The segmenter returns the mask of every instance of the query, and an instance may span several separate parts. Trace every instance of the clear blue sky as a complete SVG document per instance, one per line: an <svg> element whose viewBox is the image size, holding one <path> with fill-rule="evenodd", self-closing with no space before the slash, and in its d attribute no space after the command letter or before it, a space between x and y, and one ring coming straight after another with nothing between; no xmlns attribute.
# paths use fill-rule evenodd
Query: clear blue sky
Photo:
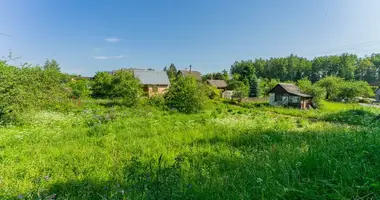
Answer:
<svg viewBox="0 0 380 200"><path fill-rule="evenodd" d="M0 10L0 33L11 36L0 35L0 56L7 56L10 48L14 55L23 57L16 63L27 62L41 65L47 58L58 60L64 72L92 75L97 71L117 69L124 67L153 68L158 70L173 63L179 68L185 68L191 64L193 68L202 72L220 71L228 68L236 60L286 56L292 53L309 58L316 56L346 52L356 53L361 56L374 52L380 52L380 0L374 0L264 0L260 1L252 0L191 0L187 1L177 0L126 0L114 1L92 0L2 0Z"/></svg>

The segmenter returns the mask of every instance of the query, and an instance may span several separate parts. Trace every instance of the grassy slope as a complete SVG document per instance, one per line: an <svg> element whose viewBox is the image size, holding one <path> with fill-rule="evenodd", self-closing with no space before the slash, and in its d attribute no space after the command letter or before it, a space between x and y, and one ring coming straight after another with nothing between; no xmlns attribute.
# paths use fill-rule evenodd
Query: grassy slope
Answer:
<svg viewBox="0 0 380 200"><path fill-rule="evenodd" d="M107 108L96 106L68 113L57 113L51 112L31 113L25 116L25 126L0 128L0 198L43 198L56 197L60 199L151 199L155 198L166 199L334 199L367 197L365 198L380 198L380 130L376 121L371 126L364 122L373 119L378 111L374 109L360 109L342 104L325 103L324 111L301 111L292 109L263 107L250 109L225 105L213 105L204 114L186 115L161 111L148 107L132 109L122 108Z"/></svg>

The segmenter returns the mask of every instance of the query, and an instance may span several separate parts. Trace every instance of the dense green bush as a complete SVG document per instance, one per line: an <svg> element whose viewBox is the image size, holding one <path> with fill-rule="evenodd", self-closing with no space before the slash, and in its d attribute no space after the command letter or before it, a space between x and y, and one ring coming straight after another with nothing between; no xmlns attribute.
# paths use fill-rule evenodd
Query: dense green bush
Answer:
<svg viewBox="0 0 380 200"><path fill-rule="evenodd" d="M71 95L72 97L81 98L87 97L90 95L91 91L90 87L90 83L88 80L84 79L81 79L77 80L73 80L68 83L70 84L68 84L71 90Z"/></svg>
<svg viewBox="0 0 380 200"><path fill-rule="evenodd" d="M166 103L169 108L177 109L178 111L186 113L195 113L200 111L204 108L205 102L205 98L206 96L202 87L201 83L198 83L194 78L189 76L190 77L180 77L174 82L172 84L168 91L165 95Z"/></svg>
<svg viewBox="0 0 380 200"><path fill-rule="evenodd" d="M24 111L28 109L50 108L55 107L65 101L69 95L69 92L65 89L65 84L68 80L68 76L60 72L58 63L52 59L51 63L48 59L43 67L25 67L19 68L8 65L4 62L0 62L0 122L10 122L16 120L18 115L19 115Z"/></svg>
<svg viewBox="0 0 380 200"><path fill-rule="evenodd" d="M123 104L127 106L131 106L135 105L138 101L139 96L141 93L141 86L140 81L133 76L132 72L123 70L121 70L117 72L116 73L112 78L111 87L112 85L111 93L112 97L122 99Z"/></svg>
<svg viewBox="0 0 380 200"><path fill-rule="evenodd" d="M221 97L221 91L215 87L210 85L203 85L203 87L205 91L205 92L210 99L217 99Z"/></svg>
<svg viewBox="0 0 380 200"><path fill-rule="evenodd" d="M97 72L94 77L94 78L92 82L92 95L95 97L100 98L104 98L111 97L112 83L112 75L106 72Z"/></svg>

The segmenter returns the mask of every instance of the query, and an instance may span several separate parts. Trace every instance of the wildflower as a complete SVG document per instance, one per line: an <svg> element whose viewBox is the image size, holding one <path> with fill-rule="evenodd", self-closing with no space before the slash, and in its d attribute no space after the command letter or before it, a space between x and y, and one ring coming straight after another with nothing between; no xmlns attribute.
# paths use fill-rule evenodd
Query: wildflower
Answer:
<svg viewBox="0 0 380 200"><path fill-rule="evenodd" d="M23 199L23 195L19 194L21 195L18 195L18 199Z"/></svg>
<svg viewBox="0 0 380 200"><path fill-rule="evenodd" d="M47 181L50 180L50 177L46 175L45 177L44 175L44 179Z"/></svg>
<svg viewBox="0 0 380 200"><path fill-rule="evenodd" d="M263 180L261 178L257 178L256 181L257 183L261 183Z"/></svg>

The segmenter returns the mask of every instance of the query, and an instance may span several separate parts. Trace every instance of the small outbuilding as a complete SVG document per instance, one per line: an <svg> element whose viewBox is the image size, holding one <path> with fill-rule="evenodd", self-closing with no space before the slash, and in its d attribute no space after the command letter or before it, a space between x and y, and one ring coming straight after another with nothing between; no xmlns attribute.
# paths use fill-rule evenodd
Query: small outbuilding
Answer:
<svg viewBox="0 0 380 200"><path fill-rule="evenodd" d="M296 85L288 83L278 83L269 93L269 104L275 106L287 106L299 108L303 109L307 109L312 103L312 97L311 95L302 93L301 91Z"/></svg>
<svg viewBox="0 0 380 200"><path fill-rule="evenodd" d="M227 86L227 83L223 80L213 80L209 79L208 81L207 79L207 83L212 86L222 91L222 92L226 90Z"/></svg>

